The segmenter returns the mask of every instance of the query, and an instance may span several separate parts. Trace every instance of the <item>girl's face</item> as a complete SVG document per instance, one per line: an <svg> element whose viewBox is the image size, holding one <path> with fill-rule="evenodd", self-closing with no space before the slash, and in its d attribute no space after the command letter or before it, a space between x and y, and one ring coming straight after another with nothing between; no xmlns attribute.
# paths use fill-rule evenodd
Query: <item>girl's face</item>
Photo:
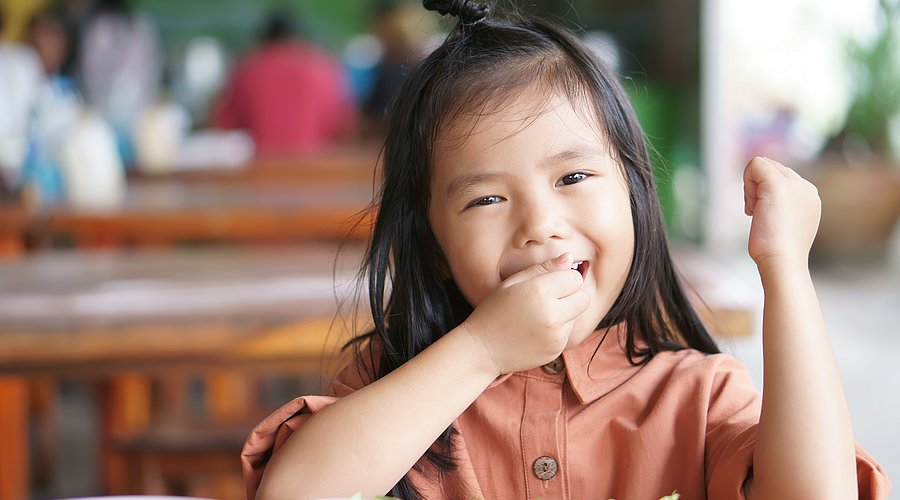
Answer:
<svg viewBox="0 0 900 500"><path fill-rule="evenodd" d="M628 188L618 164L595 124L585 118L593 115L587 108L577 109L562 96L552 97L544 108L535 108L541 97L527 91L477 121L475 125L463 121L442 133L435 152L430 198L429 218L434 234L447 259L452 276L465 298L475 308L508 277L530 266L569 251L575 262L583 261L584 289L591 299L588 309L577 319L566 348L580 344L595 329L622 290L632 259L634 238Z"/></svg>

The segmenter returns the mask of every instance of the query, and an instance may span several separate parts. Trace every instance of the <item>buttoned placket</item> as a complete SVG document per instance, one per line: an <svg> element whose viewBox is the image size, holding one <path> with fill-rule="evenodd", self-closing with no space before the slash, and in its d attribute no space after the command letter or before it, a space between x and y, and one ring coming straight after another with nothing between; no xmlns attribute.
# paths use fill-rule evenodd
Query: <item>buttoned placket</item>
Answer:
<svg viewBox="0 0 900 500"><path fill-rule="evenodd" d="M565 457L565 435L566 417L564 405L563 386L566 374L562 356L540 368L529 372L525 386L525 405L521 429L523 467L525 468L527 498L566 498L568 493Z"/></svg>

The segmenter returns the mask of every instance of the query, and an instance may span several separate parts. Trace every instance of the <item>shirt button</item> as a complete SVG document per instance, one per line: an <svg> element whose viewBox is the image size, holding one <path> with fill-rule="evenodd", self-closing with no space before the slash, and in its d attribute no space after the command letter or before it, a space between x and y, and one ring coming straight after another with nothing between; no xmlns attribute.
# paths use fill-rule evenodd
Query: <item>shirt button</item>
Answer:
<svg viewBox="0 0 900 500"><path fill-rule="evenodd" d="M541 456L533 463L533 469L536 476L540 479L545 481L554 477L558 470L558 465L555 459L548 456Z"/></svg>
<svg viewBox="0 0 900 500"><path fill-rule="evenodd" d="M546 364L542 367L545 372L549 374L558 374L564 369L565 365L564 359L560 356L554 360Z"/></svg>

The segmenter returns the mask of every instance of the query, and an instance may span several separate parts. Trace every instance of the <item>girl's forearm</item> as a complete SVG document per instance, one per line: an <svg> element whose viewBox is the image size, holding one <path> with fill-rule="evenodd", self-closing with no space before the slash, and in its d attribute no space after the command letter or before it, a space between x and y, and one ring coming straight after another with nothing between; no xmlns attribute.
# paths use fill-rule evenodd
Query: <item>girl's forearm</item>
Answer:
<svg viewBox="0 0 900 500"><path fill-rule="evenodd" d="M477 355L468 338L452 331L424 351L385 377L321 410L297 430L272 458L267 467L256 498L262 499L313 498L351 495L360 492L366 497L385 494L411 468L442 432L479 396L498 374L493 371L493 366Z"/></svg>
<svg viewBox="0 0 900 500"><path fill-rule="evenodd" d="M754 474L749 491L750 498L856 498L855 450L850 418L840 378L813 285L805 262L786 264L769 262L759 268L765 294L763 322L764 386L758 437L753 459Z"/></svg>

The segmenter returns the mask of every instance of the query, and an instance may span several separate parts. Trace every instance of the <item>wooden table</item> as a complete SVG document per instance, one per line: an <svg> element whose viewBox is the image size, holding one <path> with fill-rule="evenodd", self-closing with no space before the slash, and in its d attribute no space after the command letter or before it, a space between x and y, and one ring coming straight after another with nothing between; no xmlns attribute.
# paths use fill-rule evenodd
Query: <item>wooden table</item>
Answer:
<svg viewBox="0 0 900 500"><path fill-rule="evenodd" d="M330 328L339 298L346 295L362 249L349 244L335 262L335 244L311 245L271 250L186 250L175 252L36 254L19 261L0 264L0 438L5 450L0 456L0 499L28 497L28 408L34 382L47 378L81 378L115 380L104 394L101 412L106 438L137 432L148 427L148 375L195 372L214 374L209 403L223 420L244 411L244 402L228 393L229 372L322 373L340 366L339 346L346 338ZM107 487L114 493L116 473L122 466L113 455L103 457Z"/></svg>
<svg viewBox="0 0 900 500"><path fill-rule="evenodd" d="M17 205L10 205L0 204L0 259L12 256L20 255L24 250L24 237L29 225L29 217L23 208Z"/></svg>
<svg viewBox="0 0 900 500"><path fill-rule="evenodd" d="M120 206L93 210L62 205L29 212L22 207L0 207L0 256L20 253L26 239L39 250L57 246L80 248L160 247L181 244L234 243L294 243L312 240L333 241L346 239L363 240L368 237L372 220L371 214L365 211L373 199L378 179L376 174L378 151L370 149L333 152L309 157L258 160L238 169L214 169L176 172L152 176L135 172L129 175L125 199Z"/></svg>
<svg viewBox="0 0 900 500"><path fill-rule="evenodd" d="M342 240L346 238L361 240L368 236L372 218L363 212L373 198L372 185L224 185L188 183L171 180L129 185L125 203L121 206L106 210L89 210L60 207L38 215L34 218L33 227L38 240L58 242L65 239L78 248L106 248L168 246L180 243L236 242L257 243Z"/></svg>
<svg viewBox="0 0 900 500"><path fill-rule="evenodd" d="M300 246L267 248L154 250L135 252L67 252L34 254L19 260L0 264L0 373L54 370L78 374L118 363L134 366L147 360L155 364L163 357L170 361L191 362L195 354L207 358L212 354L227 362L248 343L258 339L260 329L334 315L337 300L347 293L363 247L348 242L336 262L338 243L308 244Z"/></svg>

